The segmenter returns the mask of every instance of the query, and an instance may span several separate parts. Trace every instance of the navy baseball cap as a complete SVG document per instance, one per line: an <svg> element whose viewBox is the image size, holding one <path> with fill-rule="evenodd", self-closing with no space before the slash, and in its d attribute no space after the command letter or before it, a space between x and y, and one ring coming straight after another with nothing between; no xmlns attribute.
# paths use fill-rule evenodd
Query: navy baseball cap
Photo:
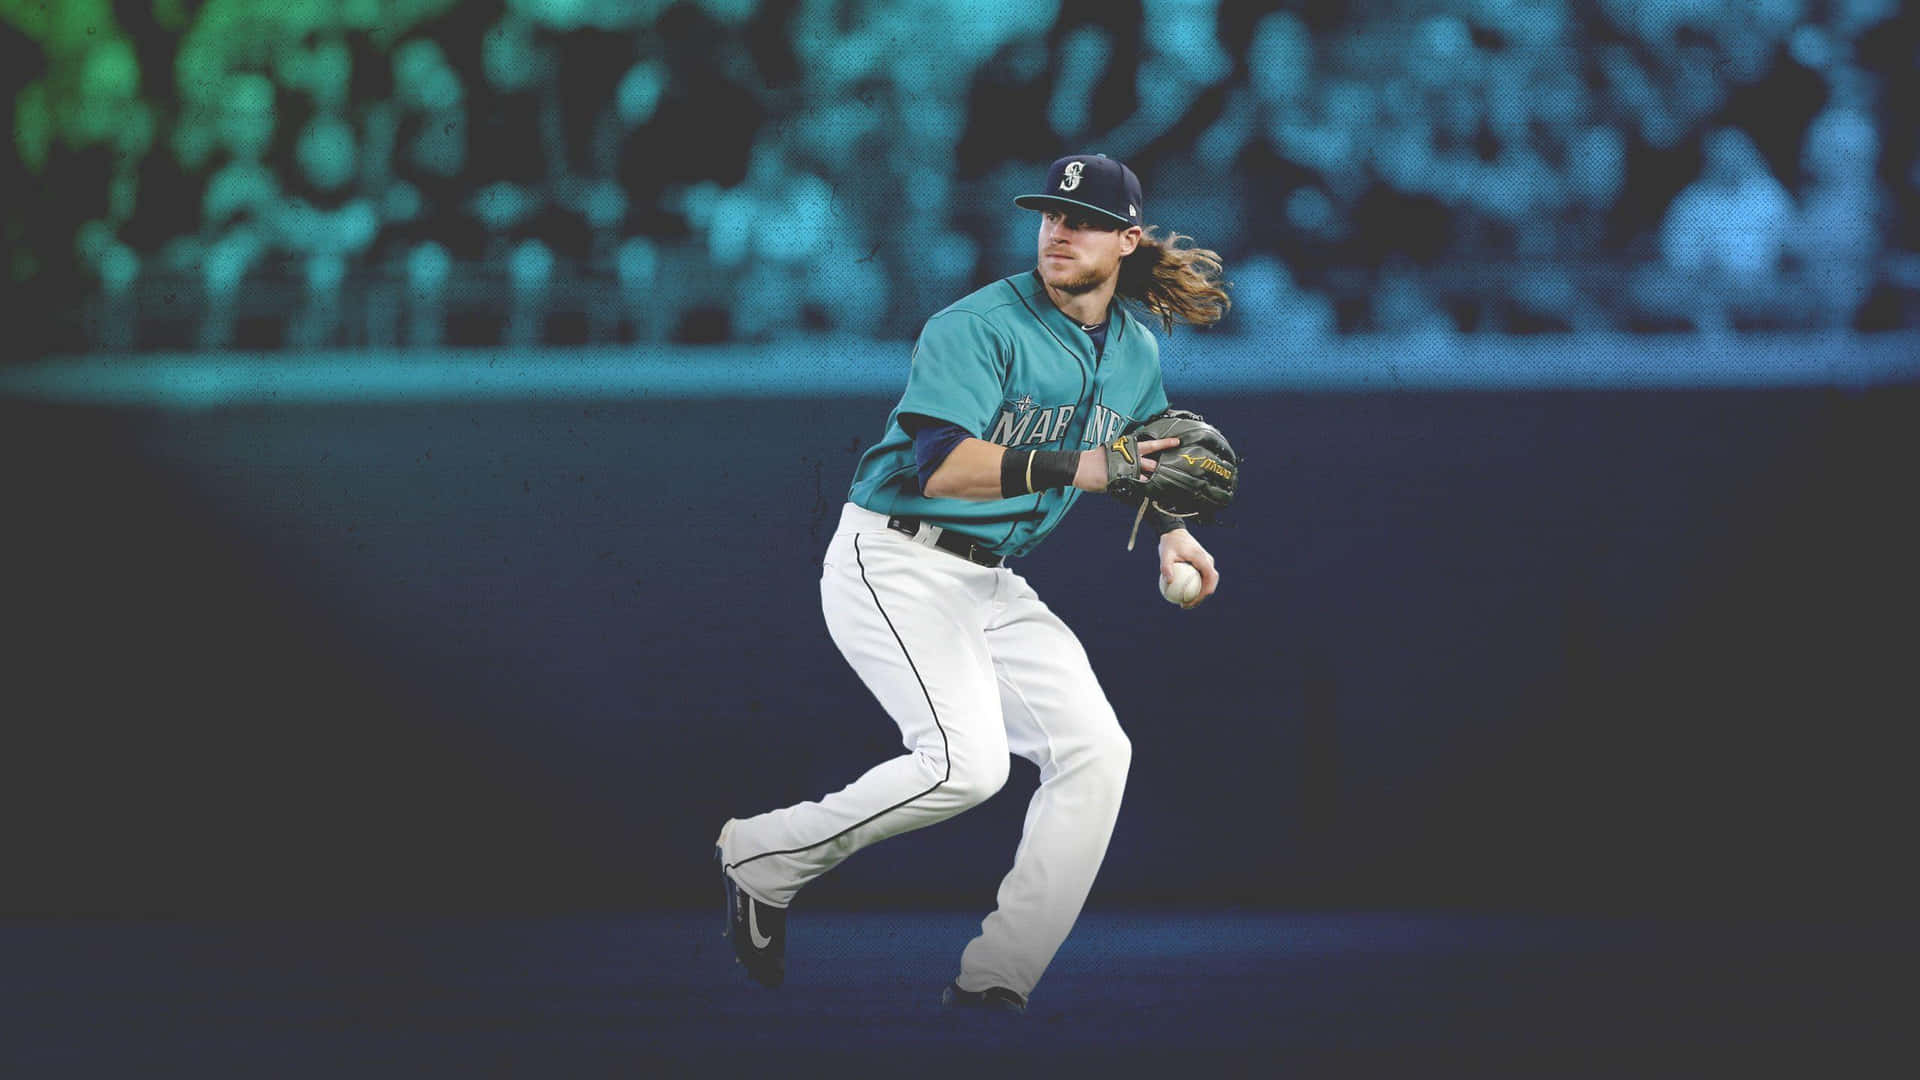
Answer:
<svg viewBox="0 0 1920 1080"><path fill-rule="evenodd" d="M1142 201L1139 179L1125 164L1102 155L1069 155L1054 161L1049 167L1044 192L1019 196L1013 201L1022 208L1042 211L1054 207L1090 210L1113 220L1117 227L1142 226Z"/></svg>

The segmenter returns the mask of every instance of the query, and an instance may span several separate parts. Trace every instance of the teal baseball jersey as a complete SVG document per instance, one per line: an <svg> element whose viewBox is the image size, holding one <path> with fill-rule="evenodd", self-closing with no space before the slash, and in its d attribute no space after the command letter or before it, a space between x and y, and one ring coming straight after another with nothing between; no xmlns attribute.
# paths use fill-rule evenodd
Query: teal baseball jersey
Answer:
<svg viewBox="0 0 1920 1080"><path fill-rule="evenodd" d="M920 492L913 438L900 424L902 414L919 414L946 421L990 442L1023 450L1085 450L1116 438L1128 425L1167 409L1156 339L1144 324L1114 302L1103 354L1097 356L1090 336L1051 303L1037 274L1030 272L996 281L929 317L914 347L906 389L888 419L882 439L860 458L848 500L877 513L914 517L966 534L1003 557L1028 554L1053 530L1082 493L1075 488L1053 489L1008 499L982 501L928 497Z"/></svg>

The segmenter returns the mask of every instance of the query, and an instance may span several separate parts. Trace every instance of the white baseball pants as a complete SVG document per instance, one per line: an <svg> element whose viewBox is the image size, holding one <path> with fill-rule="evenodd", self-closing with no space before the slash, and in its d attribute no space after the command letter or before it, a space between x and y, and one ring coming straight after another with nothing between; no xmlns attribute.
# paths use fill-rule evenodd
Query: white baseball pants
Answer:
<svg viewBox="0 0 1920 1080"><path fill-rule="evenodd" d="M958 985L974 992L998 985L1029 996L1077 918L1104 856L1120 805L1131 749L1078 641L1018 574L1004 567L987 568L889 529L885 516L848 503L824 560L821 588L825 621L836 645L901 730L907 753L876 766L845 788L821 799L735 821L721 858L740 887L762 902L785 907L804 885L869 844L947 819L987 799L1005 784L1011 751L1038 764L1041 776L1011 868L998 888L997 907L962 954Z"/></svg>

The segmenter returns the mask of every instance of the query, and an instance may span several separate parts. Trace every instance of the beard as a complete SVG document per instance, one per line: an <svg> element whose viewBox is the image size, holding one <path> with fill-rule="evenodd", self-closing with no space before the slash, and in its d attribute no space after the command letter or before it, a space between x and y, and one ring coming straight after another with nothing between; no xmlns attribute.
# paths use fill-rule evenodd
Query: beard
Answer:
<svg viewBox="0 0 1920 1080"><path fill-rule="evenodd" d="M1042 280L1052 288L1069 295L1081 295L1095 291L1107 281L1110 275L1104 274L1097 268L1080 266L1066 272L1056 271L1056 276L1049 276L1047 263L1043 256L1039 263L1038 268Z"/></svg>

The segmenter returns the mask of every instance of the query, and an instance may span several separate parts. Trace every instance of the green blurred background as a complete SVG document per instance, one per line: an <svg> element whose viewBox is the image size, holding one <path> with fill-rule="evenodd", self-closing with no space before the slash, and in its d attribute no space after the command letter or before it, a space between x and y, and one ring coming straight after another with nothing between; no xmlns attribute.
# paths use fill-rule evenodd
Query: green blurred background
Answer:
<svg viewBox="0 0 1920 1080"><path fill-rule="evenodd" d="M1031 224L1006 206L1056 154L1096 149L1129 161L1144 179L1149 221L1190 234L1226 255L1241 312L1220 331L1312 345L1338 335L1913 328L1920 305L1915 13L1891 0L1252 0L1062 0L1010 5L941 0L473 0L5 0L0 3L0 87L14 128L0 164L10 199L4 238L12 301L46 325L45 351L773 341L821 331L902 340L935 308L1030 258Z"/></svg>

